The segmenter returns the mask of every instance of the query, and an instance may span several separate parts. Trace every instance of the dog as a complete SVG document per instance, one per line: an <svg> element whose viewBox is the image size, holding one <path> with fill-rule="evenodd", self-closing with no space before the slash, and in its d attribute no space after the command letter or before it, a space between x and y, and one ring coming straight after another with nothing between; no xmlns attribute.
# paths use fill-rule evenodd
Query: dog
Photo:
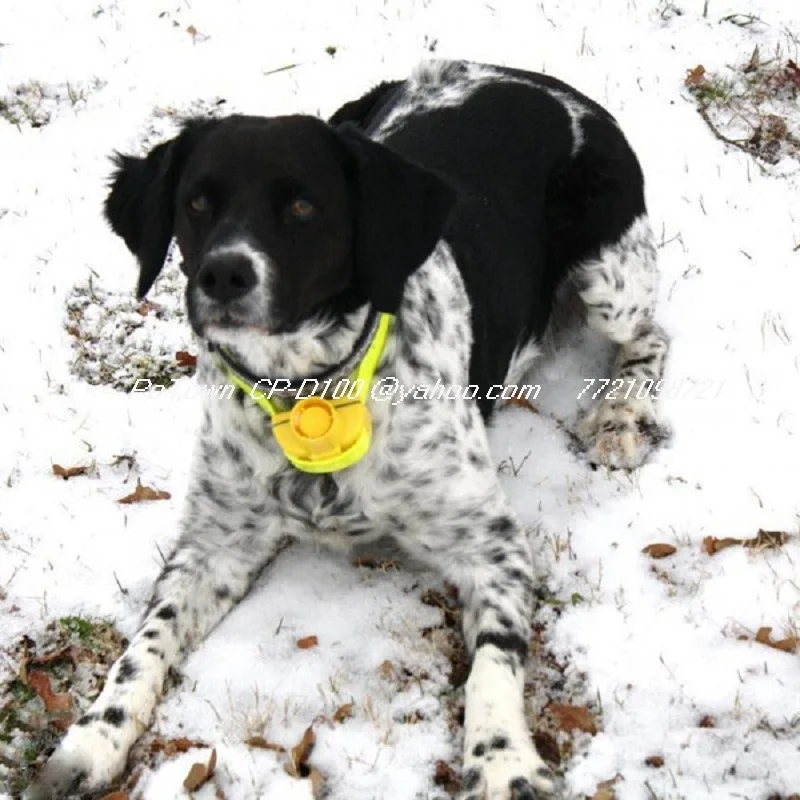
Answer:
<svg viewBox="0 0 800 800"><path fill-rule="evenodd" d="M459 590L471 667L466 684L461 800L526 800L564 796L557 779L537 753L525 722L523 690L534 594L533 548L502 492L486 438L498 386L512 384L530 368L564 293L579 299L585 323L617 345L611 380L638 387L623 397L610 390L579 419L574 433L591 463L630 469L641 464L669 432L657 414L656 397L668 350L668 337L654 319L657 285L656 245L647 216L641 165L613 117L599 105L555 78L514 69L454 61L425 63L406 80L386 82L338 110L327 123L312 116L196 118L143 158L118 155L104 214L139 262L138 295L144 298L160 271L174 236L183 259L189 320L199 342L198 380L209 385L236 381L234 398L205 400L180 536L155 586L140 629L109 673L103 690L88 712L70 728L26 795L31 800L102 789L123 772L130 749L150 720L168 671L236 605L287 539L348 547L388 534L407 554L432 566ZM343 403L330 398L330 383L365 375L367 387ZM297 417L297 382L311 378L322 384ZM418 389L438 384L479 389L431 399ZM389 381L406 392L403 401L381 402L373 390ZM256 386L276 389L270 400Z"/></svg>

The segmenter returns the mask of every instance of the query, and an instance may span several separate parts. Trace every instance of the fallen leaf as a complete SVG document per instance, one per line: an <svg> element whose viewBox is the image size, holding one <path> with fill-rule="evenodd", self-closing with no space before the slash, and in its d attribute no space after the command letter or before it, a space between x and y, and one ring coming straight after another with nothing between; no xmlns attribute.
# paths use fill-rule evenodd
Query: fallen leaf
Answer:
<svg viewBox="0 0 800 800"><path fill-rule="evenodd" d="M555 738L548 731L542 730L537 730L534 734L533 738L537 750L544 760L556 765L559 765L561 761L561 755L559 747Z"/></svg>
<svg viewBox="0 0 800 800"><path fill-rule="evenodd" d="M129 504L147 501L170 499L171 495L169 492L157 490L144 485L137 478L137 485L134 492L118 500L119 504Z"/></svg>
<svg viewBox="0 0 800 800"><path fill-rule="evenodd" d="M701 718L699 723L699 727L708 729L716 727L716 723L714 718L710 715L706 715Z"/></svg>
<svg viewBox="0 0 800 800"><path fill-rule="evenodd" d="M286 752L286 748L280 745L268 741L260 736L249 737L245 742L245 744L251 747L278 752Z"/></svg>
<svg viewBox="0 0 800 800"><path fill-rule="evenodd" d="M201 787L208 779L207 766L200 763L194 763L189 772L184 780L183 785L186 790L190 792L194 791Z"/></svg>
<svg viewBox="0 0 800 800"><path fill-rule="evenodd" d="M348 718L353 716L354 703L349 703L343 705L336 710L332 716L333 722L343 722Z"/></svg>
<svg viewBox="0 0 800 800"><path fill-rule="evenodd" d="M515 405L526 409L534 413L539 413L538 409L530 403L527 399L520 397L512 397L506 401L506 405Z"/></svg>
<svg viewBox="0 0 800 800"><path fill-rule="evenodd" d="M184 788L190 792L195 791L205 784L211 777L216 765L216 750L212 749L209 759L208 764L194 763L191 768L183 783Z"/></svg>
<svg viewBox="0 0 800 800"><path fill-rule="evenodd" d="M179 753L184 753L193 748L204 748L208 747L206 742L181 737L176 739L162 740L160 739L153 742L150 746L150 752L163 752L167 757L171 757Z"/></svg>
<svg viewBox="0 0 800 800"><path fill-rule="evenodd" d="M702 65L698 65L694 69L688 70L685 80L685 85L690 88L696 87L705 81L705 69Z"/></svg>
<svg viewBox="0 0 800 800"><path fill-rule="evenodd" d="M176 351L175 356L176 360L179 366L184 367L194 367L197 363L197 357L187 351Z"/></svg>
<svg viewBox="0 0 800 800"><path fill-rule="evenodd" d="M598 783L596 791L590 800L616 800L616 794L613 787L624 778L618 773L614 778Z"/></svg>
<svg viewBox="0 0 800 800"><path fill-rule="evenodd" d="M385 660L379 667L379 671L384 678L389 678L393 677L395 673L393 663L389 660Z"/></svg>
<svg viewBox="0 0 800 800"><path fill-rule="evenodd" d="M709 536L704 538L703 545L708 555L713 555L722 550L732 546L743 544L744 540L727 537L720 539Z"/></svg>
<svg viewBox="0 0 800 800"><path fill-rule="evenodd" d="M772 627L767 626L759 628L754 638L756 642L784 652L794 653L800 644L800 639L795 635L790 636L781 640L773 640L771 636Z"/></svg>
<svg viewBox="0 0 800 800"><path fill-rule="evenodd" d="M754 637L756 642L763 644L770 645L770 636L772 629L771 627L760 627Z"/></svg>
<svg viewBox="0 0 800 800"><path fill-rule="evenodd" d="M704 538L703 545L708 555L713 555L726 548L738 545L751 549L770 549L782 546L792 537L788 534L780 531L767 531L760 528L756 536L748 539L740 539L729 537L720 539L710 536Z"/></svg>
<svg viewBox="0 0 800 800"><path fill-rule="evenodd" d="M458 789L458 778L452 767L446 762L442 760L438 760L435 765L435 769L433 781L435 785L445 787L448 791Z"/></svg>
<svg viewBox="0 0 800 800"><path fill-rule="evenodd" d="M298 778L307 777L307 761L314 746L316 737L312 727L310 725L306 730L300 742L292 748L290 755L290 762L286 766L286 771L290 776Z"/></svg>
<svg viewBox="0 0 800 800"><path fill-rule="evenodd" d="M789 534L779 531L767 531L759 529L758 534L753 538L744 540L742 543L744 547L756 549L767 549L776 548L784 545L791 538Z"/></svg>
<svg viewBox="0 0 800 800"><path fill-rule="evenodd" d="M362 555L357 557L351 562L355 567L364 568L379 569L384 572L391 570L395 570L399 569L399 563L394 559L379 559L369 555Z"/></svg>
<svg viewBox="0 0 800 800"><path fill-rule="evenodd" d="M160 310L160 305L148 300L143 300L139 305L136 310L140 315L145 316L152 312Z"/></svg>
<svg viewBox="0 0 800 800"><path fill-rule="evenodd" d="M312 797L316 799L323 797L324 783L325 779L321 772L315 768L312 768L308 777L311 783Z"/></svg>
<svg viewBox="0 0 800 800"><path fill-rule="evenodd" d="M597 732L597 727L596 722L590 711L585 707L579 707L565 704L551 703L547 708L555 718L560 728L565 731L576 729L595 735Z"/></svg>
<svg viewBox="0 0 800 800"><path fill-rule="evenodd" d="M663 756L659 755L652 755L645 758L645 765L655 768L661 768L664 764L664 760Z"/></svg>
<svg viewBox="0 0 800 800"><path fill-rule="evenodd" d="M53 464L52 468L53 474L66 480L73 477L87 474L89 467L87 466L75 466L66 468L58 464Z"/></svg>
<svg viewBox="0 0 800 800"><path fill-rule="evenodd" d="M129 793L122 791L115 791L110 793L103 796L100 800L129 800Z"/></svg>
<svg viewBox="0 0 800 800"><path fill-rule="evenodd" d="M642 552L654 559L659 559L667 557L675 553L677 549L672 545L664 543L654 543L656 544L651 544L643 548Z"/></svg>
<svg viewBox="0 0 800 800"><path fill-rule="evenodd" d="M41 671L30 671L28 675L27 685L37 693L44 703L45 707L48 712L65 712L70 710L72 706L72 697L68 694L57 694L53 692L49 676L45 673Z"/></svg>
<svg viewBox="0 0 800 800"><path fill-rule="evenodd" d="M297 640L296 644L299 649L309 649L318 646L318 637L315 635L311 635Z"/></svg>

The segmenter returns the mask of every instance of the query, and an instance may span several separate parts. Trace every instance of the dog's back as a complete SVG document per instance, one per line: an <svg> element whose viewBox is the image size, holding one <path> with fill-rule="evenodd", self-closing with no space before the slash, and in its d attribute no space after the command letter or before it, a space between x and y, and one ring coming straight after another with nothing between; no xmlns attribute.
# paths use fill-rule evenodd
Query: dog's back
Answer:
<svg viewBox="0 0 800 800"><path fill-rule="evenodd" d="M484 388L504 381L518 351L546 330L557 290L572 267L596 257L604 245L615 243L645 210L642 175L637 159L612 116L598 104L555 78L525 71L459 62L436 62L423 65L406 81L384 83L335 112L331 124L352 123L403 156L432 170L458 190L457 204L443 237L450 245L472 302L473 344L470 381ZM480 404L485 415L491 411L491 404Z"/></svg>

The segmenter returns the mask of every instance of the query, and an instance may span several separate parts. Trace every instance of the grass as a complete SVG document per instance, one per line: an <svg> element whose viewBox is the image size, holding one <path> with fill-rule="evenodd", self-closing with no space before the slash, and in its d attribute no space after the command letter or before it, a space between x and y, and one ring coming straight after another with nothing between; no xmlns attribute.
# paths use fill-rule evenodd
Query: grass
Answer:
<svg viewBox="0 0 800 800"><path fill-rule="evenodd" d="M49 124L64 110L74 109L86 101L90 93L102 87L102 83L96 80L83 85L76 85L69 83L54 85L47 85L39 81L32 80L15 86L6 96L0 98L0 118L20 129L24 127L39 128Z"/></svg>
<svg viewBox="0 0 800 800"><path fill-rule="evenodd" d="M106 290L90 277L87 282L75 287L68 298L65 328L70 337L74 356L71 369L77 377L93 385L107 385L128 393L142 378L150 381L139 386L171 387L176 379L194 374L194 364L180 358L178 353L187 349L190 336L182 301L182 280L177 266L171 262L165 268L148 300L139 301L132 292L115 292Z"/></svg>
<svg viewBox="0 0 800 800"><path fill-rule="evenodd" d="M698 107L698 111L716 138L745 152L768 164L775 164L787 157L800 160L800 112L797 105L800 100L800 67L778 47L770 58L764 58L759 47L755 46L748 58L728 68L724 74L718 71L708 71L701 64L687 72L685 86ZM756 24L758 19L749 15L732 15L724 20L745 27Z"/></svg>
<svg viewBox="0 0 800 800"><path fill-rule="evenodd" d="M57 743L65 730L85 709L100 692L109 667L121 653L126 642L108 621L75 616L68 616L52 622L34 639L28 636L21 637L9 654L14 665L0 683L0 792L6 791L13 797L19 796L30 782L38 768ZM31 677L34 673L44 673L47 684L55 695L69 695L71 708L68 712L50 712L32 684Z"/></svg>

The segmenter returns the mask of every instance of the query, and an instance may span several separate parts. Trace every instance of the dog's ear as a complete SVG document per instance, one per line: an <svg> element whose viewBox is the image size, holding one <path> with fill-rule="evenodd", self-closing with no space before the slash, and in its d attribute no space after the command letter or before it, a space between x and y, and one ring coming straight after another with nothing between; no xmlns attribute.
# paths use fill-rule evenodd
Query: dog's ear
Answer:
<svg viewBox="0 0 800 800"><path fill-rule="evenodd" d="M395 313L399 306L407 279L430 255L442 233L456 198L455 190L432 172L407 160L383 145L367 138L347 122L335 129L348 153L353 169L355 197L354 267L358 280L370 303L379 311Z"/></svg>
<svg viewBox="0 0 800 800"><path fill-rule="evenodd" d="M175 196L181 174L191 151L200 139L217 121L211 120L189 120L176 138L158 145L144 158L115 154L112 158L116 168L111 177L110 192L104 204L105 216L114 232L124 240L127 247L137 258L140 270L137 294L141 299L147 294L161 270L173 235Z"/></svg>

